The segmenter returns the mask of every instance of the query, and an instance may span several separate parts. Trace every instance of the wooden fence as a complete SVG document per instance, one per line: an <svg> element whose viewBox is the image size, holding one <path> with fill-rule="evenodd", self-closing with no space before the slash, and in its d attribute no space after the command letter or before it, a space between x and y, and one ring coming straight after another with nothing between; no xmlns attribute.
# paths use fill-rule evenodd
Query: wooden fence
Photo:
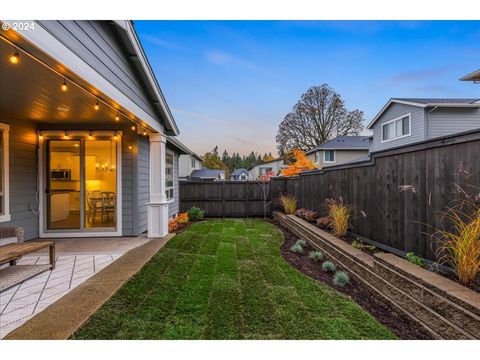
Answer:
<svg viewBox="0 0 480 360"><path fill-rule="evenodd" d="M180 182L180 211L186 211L193 206L198 207L205 211L205 216L210 217L237 217L260 216L264 216L264 204L261 186L259 182L253 181L190 181L186 182ZM272 191L270 189L268 199L267 216L271 216L271 209Z"/></svg>
<svg viewBox="0 0 480 360"><path fill-rule="evenodd" d="M480 186L480 131L472 131L399 148L373 153L369 162L331 167L289 178L272 178L269 199L272 199L271 209L281 209L277 198L282 194L294 195L298 201L298 207L323 212L326 199L332 198L337 199L341 198L346 202L355 205L356 215L352 222L352 228L355 234L389 249L405 252L411 251L425 258L434 260L436 245L428 234L432 232L432 228L442 227L441 213L459 197L458 185L470 191L477 191ZM255 183L226 182L224 183L185 183L181 185L181 208L185 210L192 206L197 206L206 210L207 216L263 216L262 203L258 197L260 186Z"/></svg>

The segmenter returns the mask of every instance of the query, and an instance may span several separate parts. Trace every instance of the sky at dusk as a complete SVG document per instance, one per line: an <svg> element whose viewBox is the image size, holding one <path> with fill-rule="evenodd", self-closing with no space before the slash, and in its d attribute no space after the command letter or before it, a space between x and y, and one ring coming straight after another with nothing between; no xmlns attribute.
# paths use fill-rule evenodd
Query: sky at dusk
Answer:
<svg viewBox="0 0 480 360"><path fill-rule="evenodd" d="M458 81L460 77L480 68L480 21L466 21L205 21L136 21L135 25L140 39L181 132L179 140L200 155L218 145L219 149L246 154L253 151L276 153L275 136L280 122L309 87L326 83L340 93L349 110L359 109L365 112L365 126L391 97L480 97L480 85Z"/></svg>

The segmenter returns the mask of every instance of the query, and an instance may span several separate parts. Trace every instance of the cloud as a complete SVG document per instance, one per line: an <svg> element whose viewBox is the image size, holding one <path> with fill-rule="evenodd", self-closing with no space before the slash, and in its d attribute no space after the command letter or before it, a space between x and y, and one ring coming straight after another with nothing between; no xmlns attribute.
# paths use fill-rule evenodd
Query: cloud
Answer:
<svg viewBox="0 0 480 360"><path fill-rule="evenodd" d="M442 67L428 69L424 69L420 70L401 73L392 77L387 80L392 83L408 83L427 80L434 79L438 79L438 77L446 74L455 68L452 66L446 66Z"/></svg>
<svg viewBox="0 0 480 360"><path fill-rule="evenodd" d="M229 66L238 66L254 70L261 70L258 66L248 61L235 56L226 52L215 50L205 52L205 58L211 63L215 65L224 66L228 67Z"/></svg>
<svg viewBox="0 0 480 360"><path fill-rule="evenodd" d="M165 48L174 49L181 49L182 47L178 44L167 41L157 36L147 35L149 34L145 34L141 35L142 39L151 43Z"/></svg>

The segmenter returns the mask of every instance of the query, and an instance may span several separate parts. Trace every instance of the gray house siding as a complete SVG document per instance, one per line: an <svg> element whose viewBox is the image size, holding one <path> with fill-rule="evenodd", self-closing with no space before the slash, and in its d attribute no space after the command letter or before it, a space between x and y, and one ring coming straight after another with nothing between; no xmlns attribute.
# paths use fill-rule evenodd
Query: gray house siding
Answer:
<svg viewBox="0 0 480 360"><path fill-rule="evenodd" d="M149 167L150 156L149 149L149 140L145 137L138 137L138 143L137 186L137 212L138 216L137 220L136 235L147 231L148 223L147 203L149 202L150 194L150 185L149 180L150 176Z"/></svg>
<svg viewBox="0 0 480 360"><path fill-rule="evenodd" d="M125 236L131 236L135 235L134 226L137 223L136 218L137 215L135 211L134 203L136 203L137 196L134 190L136 187L136 157L134 152L128 148L130 145L135 144L136 139L132 136L124 136L122 143L122 234Z"/></svg>
<svg viewBox="0 0 480 360"><path fill-rule="evenodd" d="M9 198L11 221L7 222L1 222L0 227L20 226L24 228L24 237L26 240L38 237L39 223L39 216L33 212L38 212L38 204L35 196L37 188L37 152L36 123L1 118L0 122L6 123L10 125L9 138L9 179L10 193Z"/></svg>
<svg viewBox="0 0 480 360"><path fill-rule="evenodd" d="M425 131L426 133L424 118L424 109L420 107L402 104L393 103L382 115L373 126L373 147L372 151L376 151L412 143L425 140ZM406 137L392 140L382 143L382 125L389 121L408 114L411 114L411 135Z"/></svg>
<svg viewBox="0 0 480 360"><path fill-rule="evenodd" d="M112 23L108 21L39 21L42 27L94 69L146 112L154 118L158 118L153 108L143 85L137 80L139 77L135 69L127 60L130 56L123 47L116 35Z"/></svg>
<svg viewBox="0 0 480 360"><path fill-rule="evenodd" d="M432 138L449 135L454 133L466 131L480 128L480 108L438 108L426 113L427 119L428 133L427 138Z"/></svg>

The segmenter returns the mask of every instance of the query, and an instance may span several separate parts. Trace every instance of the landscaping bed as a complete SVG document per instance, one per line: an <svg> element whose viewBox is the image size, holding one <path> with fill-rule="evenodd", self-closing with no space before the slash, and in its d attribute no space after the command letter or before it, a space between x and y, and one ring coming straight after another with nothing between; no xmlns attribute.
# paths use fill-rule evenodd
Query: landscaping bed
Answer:
<svg viewBox="0 0 480 360"><path fill-rule="evenodd" d="M299 237L291 233L286 227L275 221L274 223L284 234L285 241L281 248L282 256L293 266L303 273L312 278L326 284L351 297L354 301L360 305L380 322L392 330L400 339L432 339L431 335L420 326L402 312L393 306L389 304L380 296L363 283L357 280L353 277L350 278L350 283L342 287L334 286L332 274L324 271L321 266L322 262L316 262L309 258L309 252L316 250L307 244L302 253L296 253L290 250L299 239Z"/></svg>
<svg viewBox="0 0 480 360"><path fill-rule="evenodd" d="M391 304L422 327L436 339L471 339L478 338L480 331L480 295L471 290L390 253L377 253L373 255L367 254L325 231L297 217L276 212L273 216L291 232L317 250L321 251L330 262L347 271L359 282L383 298L387 304Z"/></svg>

